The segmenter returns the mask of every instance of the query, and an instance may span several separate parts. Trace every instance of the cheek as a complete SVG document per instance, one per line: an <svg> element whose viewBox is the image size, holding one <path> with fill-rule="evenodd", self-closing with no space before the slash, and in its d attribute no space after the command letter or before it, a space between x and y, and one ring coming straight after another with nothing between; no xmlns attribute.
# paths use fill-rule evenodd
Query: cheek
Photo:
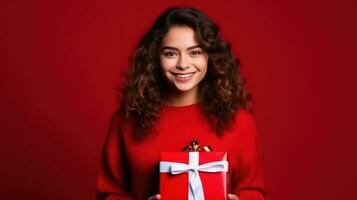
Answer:
<svg viewBox="0 0 357 200"><path fill-rule="evenodd" d="M199 69L203 71L207 69L208 62L207 58L203 58L199 59L195 61L195 65L199 67Z"/></svg>
<svg viewBox="0 0 357 200"><path fill-rule="evenodd" d="M160 58L160 63L162 70L166 71L167 70L176 66L176 62L175 59L170 59Z"/></svg>

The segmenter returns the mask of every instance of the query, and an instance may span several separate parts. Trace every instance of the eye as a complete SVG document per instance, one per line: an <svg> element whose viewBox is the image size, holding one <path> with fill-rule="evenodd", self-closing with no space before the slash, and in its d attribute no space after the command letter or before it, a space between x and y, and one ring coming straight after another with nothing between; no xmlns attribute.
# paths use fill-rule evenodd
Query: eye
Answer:
<svg viewBox="0 0 357 200"><path fill-rule="evenodd" d="M168 58L172 58L176 56L177 56L177 52L173 51L166 51L162 53L164 54L163 55Z"/></svg>
<svg viewBox="0 0 357 200"><path fill-rule="evenodd" d="M194 57L196 57L203 53L202 50L194 50L190 52L190 55Z"/></svg>

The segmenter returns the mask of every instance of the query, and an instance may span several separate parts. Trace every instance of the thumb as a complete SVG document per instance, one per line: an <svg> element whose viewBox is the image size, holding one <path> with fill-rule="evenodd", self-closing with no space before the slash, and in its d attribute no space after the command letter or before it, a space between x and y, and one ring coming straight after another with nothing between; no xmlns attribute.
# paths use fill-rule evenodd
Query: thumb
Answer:
<svg viewBox="0 0 357 200"><path fill-rule="evenodd" d="M161 195L159 194L155 194L157 195L154 195L148 198L150 199L147 200L157 200L161 199Z"/></svg>
<svg viewBox="0 0 357 200"><path fill-rule="evenodd" d="M228 194L228 200L239 200L239 199L236 195L232 194Z"/></svg>

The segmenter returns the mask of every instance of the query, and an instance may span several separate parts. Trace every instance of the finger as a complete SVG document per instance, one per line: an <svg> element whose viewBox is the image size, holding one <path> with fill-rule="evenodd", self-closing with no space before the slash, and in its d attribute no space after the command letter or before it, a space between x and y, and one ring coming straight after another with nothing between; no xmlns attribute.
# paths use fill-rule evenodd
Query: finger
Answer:
<svg viewBox="0 0 357 200"><path fill-rule="evenodd" d="M228 199L231 200L239 200L239 199L236 195L232 194L228 194Z"/></svg>
<svg viewBox="0 0 357 200"><path fill-rule="evenodd" d="M160 194L156 194L156 195L149 197L149 199L147 200L157 200L161 199L161 195Z"/></svg>

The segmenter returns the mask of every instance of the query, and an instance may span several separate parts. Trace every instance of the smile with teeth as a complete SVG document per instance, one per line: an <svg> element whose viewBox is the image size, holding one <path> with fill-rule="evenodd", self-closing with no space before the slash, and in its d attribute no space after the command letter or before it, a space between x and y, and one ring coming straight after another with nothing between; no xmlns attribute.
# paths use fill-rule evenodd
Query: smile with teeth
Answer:
<svg viewBox="0 0 357 200"><path fill-rule="evenodd" d="M194 72L190 73L184 73L186 74L180 73L172 73L176 78L181 79L187 79L191 78L194 73Z"/></svg>

